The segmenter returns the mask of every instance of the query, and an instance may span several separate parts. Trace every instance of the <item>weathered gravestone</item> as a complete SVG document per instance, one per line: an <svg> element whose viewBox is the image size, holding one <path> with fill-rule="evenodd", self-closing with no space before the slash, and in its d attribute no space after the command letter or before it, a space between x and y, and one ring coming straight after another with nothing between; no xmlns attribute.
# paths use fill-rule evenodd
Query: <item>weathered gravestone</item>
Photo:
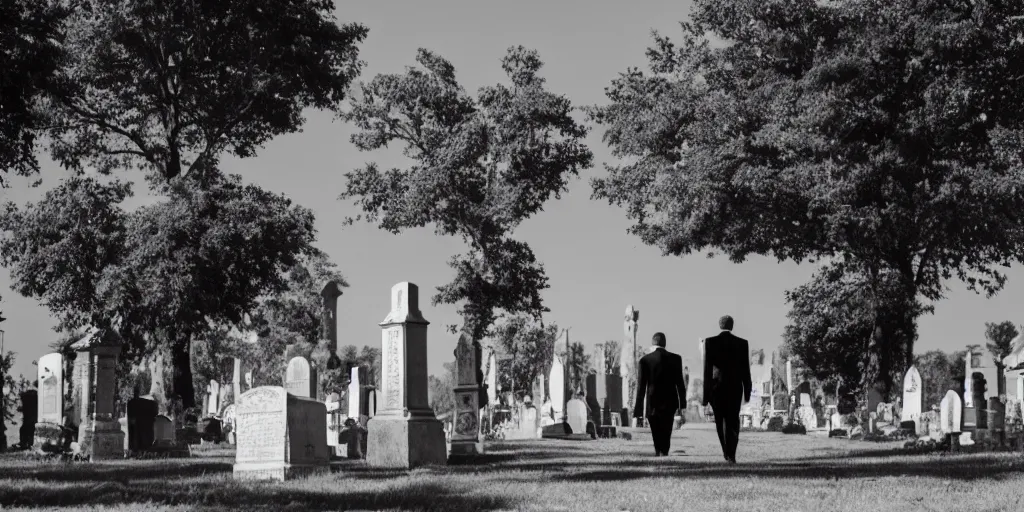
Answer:
<svg viewBox="0 0 1024 512"><path fill-rule="evenodd" d="M588 373L585 381L586 389L586 394L585 398L590 414L589 421L591 421L597 426L602 425L602 409L601 404L598 399L598 395L597 391L599 383L599 372Z"/></svg>
<svg viewBox="0 0 1024 512"><path fill-rule="evenodd" d="M943 434L960 434L962 427L962 401L959 395L953 390L949 390L943 399L940 405L940 427Z"/></svg>
<svg viewBox="0 0 1024 512"><path fill-rule="evenodd" d="M548 381L550 389L550 398L555 422L564 422L566 418L565 413L565 406L566 402L565 387L566 382L565 377L566 370L563 364L561 355L556 353L553 359Z"/></svg>
<svg viewBox="0 0 1024 512"><path fill-rule="evenodd" d="M38 412L38 393L35 389L30 389L20 393L22 417L22 423L19 432L19 445L23 447L31 446L34 444L35 430L37 422Z"/></svg>
<svg viewBox="0 0 1024 512"><path fill-rule="evenodd" d="M606 359L605 355L604 344L599 343L595 347L595 362L594 366L596 370L594 374L595 380L592 393L588 387L588 396L593 396L594 402L597 406L592 412L595 425L599 426L604 424L604 416L607 409L607 396Z"/></svg>
<svg viewBox="0 0 1024 512"><path fill-rule="evenodd" d="M585 402L578 398L573 398L566 403L566 421L570 429L572 434L582 434L586 433L586 428L588 419L587 407Z"/></svg>
<svg viewBox="0 0 1024 512"><path fill-rule="evenodd" d="M48 423L58 425L62 424L64 407L64 364L62 355L58 353L52 353L42 356L38 361L38 369L37 373L39 405L37 422Z"/></svg>
<svg viewBox="0 0 1024 512"><path fill-rule="evenodd" d="M154 419L153 430L154 446L161 447L169 447L174 445L175 441L175 431L173 421L168 417L164 415L157 415Z"/></svg>
<svg viewBox="0 0 1024 512"><path fill-rule="evenodd" d="M327 397L325 402L327 430L327 443L329 451L335 456L339 456L343 455L339 441L341 431L344 427L345 419L347 419L347 411L340 410L342 405L340 395L335 392L331 392Z"/></svg>
<svg viewBox="0 0 1024 512"><path fill-rule="evenodd" d="M315 368L312 368L308 360L304 357L300 356L295 356L289 362L286 371L285 384L285 388L289 394L301 397L312 398L317 398L316 387L317 381Z"/></svg>
<svg viewBox="0 0 1024 512"><path fill-rule="evenodd" d="M382 330L381 352L382 364L380 411L368 423L367 464L377 467L406 468L434 464L443 465L447 463L447 452L443 427L431 408L428 401L427 356L427 328L429 324L423 317L418 306L418 288L415 284L404 282L395 285L391 292L391 311L381 324Z"/></svg>
<svg viewBox="0 0 1024 512"><path fill-rule="evenodd" d="M205 413L210 416L216 416L220 414L220 407L221 385L215 380L210 380L207 389L207 407Z"/></svg>
<svg viewBox="0 0 1024 512"><path fill-rule="evenodd" d="M347 417L354 419L361 425L365 427L368 418L365 410L364 387L368 379L368 371L367 367L361 366L356 366L350 369L350 382L347 394Z"/></svg>
<svg viewBox="0 0 1024 512"><path fill-rule="evenodd" d="M634 397L630 390L635 390L637 377L632 370L636 367L638 361L636 352L637 342L639 311L629 304L624 313L624 335L620 349L620 374L622 383L621 390L621 402L623 406L621 413L623 424L631 419L630 409L634 404L630 402ZM584 433L581 431L573 431L577 433Z"/></svg>
<svg viewBox="0 0 1024 512"><path fill-rule="evenodd" d="M158 405L156 401L138 396L136 391L136 396L127 402L126 407L127 438L126 443L128 451L136 451L147 450L153 447L155 440L155 424L158 413Z"/></svg>
<svg viewBox="0 0 1024 512"><path fill-rule="evenodd" d="M920 373L913 365L907 372L904 379L903 394L903 399L901 415L901 422L906 421L914 421L919 424L918 420L922 413L922 389ZM917 430L920 431L919 425Z"/></svg>
<svg viewBox="0 0 1024 512"><path fill-rule="evenodd" d="M237 426L235 421L237 404L233 403L224 408L222 415L222 417L225 439L228 443L233 445L236 444ZM234 398L237 402L238 397Z"/></svg>
<svg viewBox="0 0 1024 512"><path fill-rule="evenodd" d="M623 384L622 377L618 375L610 374L606 376L607 415L605 415L608 424L618 427L626 425L621 416L625 404L622 401L622 388Z"/></svg>
<svg viewBox="0 0 1024 512"><path fill-rule="evenodd" d="M324 404L309 398L292 395L283 388L274 386L262 386L244 393L235 411L238 430L236 449L236 461L232 470L236 480L276 480L283 481L297 476L329 471L329 455L324 433L326 429L326 409Z"/></svg>
<svg viewBox="0 0 1024 512"><path fill-rule="evenodd" d="M891 403L887 403L883 402L879 403L876 410L878 417L880 423L892 424L895 418L894 411L894 405Z"/></svg>
<svg viewBox="0 0 1024 512"><path fill-rule="evenodd" d="M476 455L484 453L484 446L480 435L479 414L479 385L477 381L476 369L478 364L471 336L465 332L460 335L455 351L456 373L454 424L450 439L450 456Z"/></svg>
<svg viewBox="0 0 1024 512"><path fill-rule="evenodd" d="M115 414L115 394L117 359L121 349L121 342L114 331L105 329L92 328L86 336L71 346L77 353L77 359L84 360L82 382L76 383L80 394L84 419L79 426L79 444L81 455L91 461L124 458L124 433Z"/></svg>

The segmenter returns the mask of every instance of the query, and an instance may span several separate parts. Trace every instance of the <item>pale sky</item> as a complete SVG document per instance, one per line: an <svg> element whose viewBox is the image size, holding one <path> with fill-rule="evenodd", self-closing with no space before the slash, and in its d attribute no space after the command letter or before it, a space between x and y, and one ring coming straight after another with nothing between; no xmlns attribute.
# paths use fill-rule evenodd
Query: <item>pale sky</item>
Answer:
<svg viewBox="0 0 1024 512"><path fill-rule="evenodd" d="M783 292L807 281L815 267L755 258L737 266L720 257L666 257L625 232L630 224L621 209L591 199L590 177L602 174L603 163L613 161L597 129L587 138L598 165L570 184L570 191L520 228L515 236L530 244L549 275L551 288L542 295L551 311L544 320L570 329L570 340L593 344L623 337L623 314L630 303L640 311L639 342L646 344L655 331L665 332L669 348L696 362L699 338L717 334L717 318L728 313L736 318L736 334L749 340L752 348L775 349L780 343L786 315ZM424 47L452 61L462 84L470 91L505 80L499 61L509 46L520 45L539 50L550 90L569 96L575 105L604 103L603 90L618 73L631 66L646 67L644 54L652 28L670 35L678 34L677 21L687 18L689 1L641 0L596 5L584 0L517 1L449 0L390 2L379 0L346 0L339 3L339 20L363 22L371 31L360 53L367 64L361 79L368 80L378 73L396 73L413 64L417 48ZM430 321L428 370L437 374L444 362L452 361L456 337L445 332L445 325L459 322L454 306L429 306L435 288L450 281L454 272L445 264L452 255L465 249L460 239L436 237L429 226L394 236L366 223L343 227L342 219L357 212L351 203L337 200L344 187L344 173L373 160L385 167L402 164L399 151L360 153L349 142L350 128L326 114L310 111L304 132L275 139L254 159L225 161L224 169L272 191L282 193L316 212L320 247L334 259L351 285L339 299L339 345L380 345L380 322L388 314L391 286L405 280L420 285L422 314ZM1024 269L1009 268L1009 283L999 295L990 300L951 280L948 298L937 305L935 314L921 318L916 351L960 349L970 343L983 343L984 322L1010 320L1024 323ZM5 350L18 352L14 373L35 376L31 362L46 353L56 337L46 308L11 291L8 272L0 271L0 309L8 320L0 325L5 332ZM21 203L36 199L63 174L53 165L47 166L42 189L27 189L27 181L15 178L13 188L0 191L0 198Z"/></svg>

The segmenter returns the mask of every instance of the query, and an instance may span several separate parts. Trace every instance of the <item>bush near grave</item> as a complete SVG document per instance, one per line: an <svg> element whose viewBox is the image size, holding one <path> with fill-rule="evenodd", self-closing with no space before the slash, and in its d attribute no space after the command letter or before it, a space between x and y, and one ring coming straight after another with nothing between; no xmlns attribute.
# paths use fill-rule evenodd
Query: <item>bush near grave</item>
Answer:
<svg viewBox="0 0 1024 512"><path fill-rule="evenodd" d="M784 419L780 416L775 416L769 419L766 430L770 432L782 432L785 424Z"/></svg>
<svg viewBox="0 0 1024 512"><path fill-rule="evenodd" d="M784 434L806 434L807 430L805 426L797 423L789 423L782 428L781 432Z"/></svg>

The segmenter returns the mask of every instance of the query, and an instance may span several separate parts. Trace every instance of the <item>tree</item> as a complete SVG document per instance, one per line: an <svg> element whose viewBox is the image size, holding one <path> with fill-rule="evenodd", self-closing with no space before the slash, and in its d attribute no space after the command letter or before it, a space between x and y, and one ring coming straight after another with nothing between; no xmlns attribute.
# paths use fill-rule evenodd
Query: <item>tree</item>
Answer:
<svg viewBox="0 0 1024 512"><path fill-rule="evenodd" d="M432 375L428 376L428 391L430 406L436 415L451 414L455 408L455 402L454 389L456 385L456 362L449 362L443 364L444 372L439 378Z"/></svg>
<svg viewBox="0 0 1024 512"><path fill-rule="evenodd" d="M337 25L330 0L228 0L217 2L189 2L97 0L73 8L66 23L64 49L68 54L48 95L53 127L48 132L54 159L72 169L92 167L104 173L136 167L148 171L153 184L166 184L181 176L199 182L218 175L217 160L226 152L242 158L253 156L258 148L275 136L300 130L304 108L336 109L361 67L356 46L366 37L367 29L359 24Z"/></svg>
<svg viewBox="0 0 1024 512"><path fill-rule="evenodd" d="M985 336L988 341L986 347L992 355L997 368L998 378L998 394L1006 394L1005 383L1003 377L1003 373L1005 369L1002 360L1011 353L1014 347L1012 345L1014 340L1020 333L1011 320L998 323L991 323L987 322L985 325Z"/></svg>
<svg viewBox="0 0 1024 512"><path fill-rule="evenodd" d="M66 9L57 3L34 0L5 0L0 6L0 48L5 49L0 54L0 95L3 99L0 103L0 186L6 185L6 173L13 172L19 175L38 173L39 167L35 152L37 135L46 122L37 104L51 84L61 56L59 27L67 13Z"/></svg>
<svg viewBox="0 0 1024 512"><path fill-rule="evenodd" d="M621 357L621 346L619 340L608 340L603 344L603 348L605 364L605 373L611 375L620 375L621 373L620 361Z"/></svg>
<svg viewBox="0 0 1024 512"><path fill-rule="evenodd" d="M507 357L501 361L504 367L498 373L500 386L505 390L530 392L537 377L549 369L553 360L555 342L560 329L556 324L543 325L535 322L529 315L518 315L509 318L494 328L494 337L496 344ZM538 401L544 398L533 397Z"/></svg>
<svg viewBox="0 0 1024 512"><path fill-rule="evenodd" d="M861 274L844 272L840 265L825 265L816 272L810 282L785 293L790 310L787 314L789 321L784 330L783 339L789 353L797 357L813 376L837 396L847 396L863 390L861 386L864 360L863 354L868 348L874 327L872 308L876 300L885 301L894 294L895 278L885 281L882 286L874 289L867 283L867 277ZM903 376L896 367L910 366L908 362L889 367L889 373L880 377L888 380L892 388L900 388ZM889 360L900 361L901 356L907 353L901 343L892 343L888 346L894 353L889 356ZM908 314L917 315L927 308L919 304ZM908 333L898 339L912 342L917 333ZM880 299L873 296L877 291L882 294Z"/></svg>
<svg viewBox="0 0 1024 512"><path fill-rule="evenodd" d="M698 0L679 45L659 35L648 52L650 74L632 68L612 82L606 93L612 104L591 109L591 119L606 127L604 138L624 164L609 167L609 177L593 181L594 196L625 207L635 235L673 256L699 251L721 252L737 263L754 253L797 262L831 257L844 271L864 276L872 291L872 329L863 381L873 384L879 376L901 372L912 351L918 298L941 300L947 280L955 276L973 290L996 294L1006 279L997 269L1024 256L1024 171L1022 145L1024 138L1024 91L1015 85L1024 74L1016 63L1024 54L1014 29L1024 11L1021 2L969 4L910 0L796 1ZM882 301L881 289L894 287L892 301ZM712 48L707 34L727 42ZM882 378L886 395L892 382Z"/></svg>
<svg viewBox="0 0 1024 512"><path fill-rule="evenodd" d="M586 377L590 372L592 368L591 356L587 354L583 344L577 341L569 344L566 359L566 366L568 373L569 386L573 393L583 390L585 392Z"/></svg>
<svg viewBox="0 0 1024 512"><path fill-rule="evenodd" d="M0 258L11 269L12 287L23 296L44 300L64 331L87 325L118 329L125 342L123 357L136 362L161 347L169 351L174 377L170 395L180 397L184 409L195 405L190 358L190 345L221 324L241 325L245 314L256 309L259 299L287 288L284 272L305 256L315 255L313 214L284 198L251 185L242 185L237 175L211 178L205 189L180 182L170 189L169 199L126 213L119 205L130 192L123 182L104 184L93 178L72 177L47 193L43 200L20 209L10 203L0 220Z"/></svg>
<svg viewBox="0 0 1024 512"><path fill-rule="evenodd" d="M921 376L922 396L922 402L926 410L930 407L939 405L946 394L948 390L961 391L963 387L964 361L964 351L950 354L937 350L932 350L915 357L914 364Z"/></svg>
<svg viewBox="0 0 1024 512"><path fill-rule="evenodd" d="M501 63L512 84L483 87L474 99L457 82L454 68L448 61L422 48L415 59L421 68L409 68L403 75L380 75L361 87L361 97L352 101L352 109L341 116L361 130L350 139L360 150L371 151L399 142L413 163L409 168L381 172L375 163L347 174L347 187L341 199L355 199L367 220L394 234L433 223L436 234L460 236L470 250L449 260L456 278L440 288L431 303L460 304L464 330L476 341L482 340L500 313L532 315L537 321L545 310L540 292L548 287L545 271L527 244L510 238L516 226L539 211L550 197L559 198L570 178L589 166L593 155L581 142L587 130L573 119L570 100L547 91L538 73L542 64L536 52L519 47L510 49ZM461 329L457 326L448 326L453 335Z"/></svg>

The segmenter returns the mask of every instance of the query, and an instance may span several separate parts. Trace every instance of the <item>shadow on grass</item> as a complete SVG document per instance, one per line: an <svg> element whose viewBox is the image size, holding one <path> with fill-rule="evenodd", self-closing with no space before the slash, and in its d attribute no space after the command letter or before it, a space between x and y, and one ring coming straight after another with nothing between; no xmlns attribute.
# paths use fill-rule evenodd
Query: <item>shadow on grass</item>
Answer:
<svg viewBox="0 0 1024 512"><path fill-rule="evenodd" d="M1 479L26 480L37 480L49 482L125 482L136 479L163 479L199 476L205 474L232 473L233 462L199 462L176 458L175 462L160 462L153 464L145 463L151 461L134 461L127 463L56 463L36 466L20 465L12 467L4 467L0 475Z"/></svg>
<svg viewBox="0 0 1024 512"><path fill-rule="evenodd" d="M375 510L390 509L472 511L516 508L517 504L505 497L474 494L455 486L438 483L413 483L401 484L382 489L368 489L363 486L349 485L342 479L312 480L312 485L301 480L285 483L239 483L222 477L204 481L195 478L188 480L166 480L154 483L140 480L123 483L109 482L93 485L67 485L29 490L0 480L0 506L68 507L84 505L95 506L147 503L170 506L187 506L191 509L293 510Z"/></svg>

